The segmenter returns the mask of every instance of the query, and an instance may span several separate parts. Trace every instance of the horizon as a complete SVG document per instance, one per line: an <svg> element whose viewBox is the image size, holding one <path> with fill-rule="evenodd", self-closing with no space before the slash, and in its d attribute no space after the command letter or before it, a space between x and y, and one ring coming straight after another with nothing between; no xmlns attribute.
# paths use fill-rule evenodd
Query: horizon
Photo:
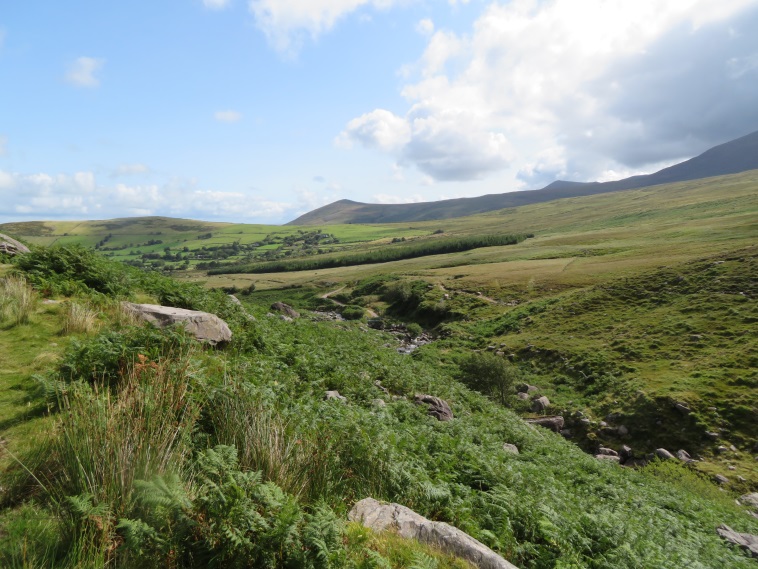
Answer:
<svg viewBox="0 0 758 569"><path fill-rule="evenodd" d="M521 1L454 0L431 4L413 0L349 0L336 7L326 0L281 3L274 0L200 0L108 6L79 1L64 6L48 0L41 6L13 5L0 14L0 69L9 87L2 94L0 129L0 223L46 220L99 220L140 217L165 217L277 226L341 198L364 203L415 203L539 189L556 180L599 182L654 172L758 129L758 38L751 32L758 24L758 1L691 0L672 6L660 0L609 4L593 0L578 8L567 0Z"/></svg>

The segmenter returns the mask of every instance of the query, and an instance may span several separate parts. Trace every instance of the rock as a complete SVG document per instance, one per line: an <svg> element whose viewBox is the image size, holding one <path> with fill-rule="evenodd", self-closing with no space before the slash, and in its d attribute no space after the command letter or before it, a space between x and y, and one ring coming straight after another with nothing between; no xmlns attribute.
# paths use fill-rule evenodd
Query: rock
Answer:
<svg viewBox="0 0 758 569"><path fill-rule="evenodd" d="M528 400L529 398L529 397L528 393L524 392L520 392L518 393L517 394L517 398L521 400Z"/></svg>
<svg viewBox="0 0 758 569"><path fill-rule="evenodd" d="M624 462L624 466L629 467L643 467L648 464L648 460L644 458L637 458L629 457Z"/></svg>
<svg viewBox="0 0 758 569"><path fill-rule="evenodd" d="M677 451L676 456L678 459L685 463L694 462L693 460L687 451L681 449Z"/></svg>
<svg viewBox="0 0 758 569"><path fill-rule="evenodd" d="M605 447L601 446L600 448L599 446L598 454L610 456L619 456L618 452L612 449Z"/></svg>
<svg viewBox="0 0 758 569"><path fill-rule="evenodd" d="M620 457L611 455L603 454L598 454L594 457L599 460L609 461L613 462L620 463Z"/></svg>
<svg viewBox="0 0 758 569"><path fill-rule="evenodd" d="M620 425L617 430L618 434L623 437L628 435L630 433L629 432L628 428L624 425Z"/></svg>
<svg viewBox="0 0 758 569"><path fill-rule="evenodd" d="M678 411L684 414L688 414L692 411L691 410L687 404L680 402L674 402L674 408Z"/></svg>
<svg viewBox="0 0 758 569"><path fill-rule="evenodd" d="M563 429L558 433L562 436L567 439L573 438L573 432L569 429Z"/></svg>
<svg viewBox="0 0 758 569"><path fill-rule="evenodd" d="M516 569L515 567L484 545L459 529L443 522L431 521L402 505L381 503L371 498L365 498L354 505L347 516L351 521L358 522L375 531L395 531L403 538L416 540L436 547L447 553L466 560L481 569Z"/></svg>
<svg viewBox="0 0 758 569"><path fill-rule="evenodd" d="M187 331L200 341L216 346L228 343L232 337L232 333L225 321L210 313L185 309L148 304L138 304L123 302L123 307L138 318L161 328L177 324L181 324Z"/></svg>
<svg viewBox="0 0 758 569"><path fill-rule="evenodd" d="M751 554L752 558L758 558L758 536L750 534L740 533L736 532L726 525L722 524L717 529L717 534L725 540L744 549Z"/></svg>
<svg viewBox="0 0 758 569"><path fill-rule="evenodd" d="M276 302L271 305L270 309L276 311L286 316L293 319L299 318L301 315L290 306L284 303L280 302Z"/></svg>
<svg viewBox="0 0 758 569"><path fill-rule="evenodd" d="M228 297L232 303L233 303L239 306L242 306L242 304L240 300L234 295L233 294L229 294Z"/></svg>
<svg viewBox="0 0 758 569"><path fill-rule="evenodd" d="M722 445L718 446L720 447L717 447L716 451L718 454L722 454L728 451L729 450L726 446Z"/></svg>
<svg viewBox="0 0 758 569"><path fill-rule="evenodd" d="M372 406L379 408L383 408L386 407L386 403L383 399L379 399L378 398L376 399L371 400Z"/></svg>
<svg viewBox="0 0 758 569"><path fill-rule="evenodd" d="M549 399L545 396L541 396L533 401L532 406L532 412L537 413L545 411L550 405Z"/></svg>
<svg viewBox="0 0 758 569"><path fill-rule="evenodd" d="M430 395L422 394L416 394L414 398L414 403L419 404L424 404L428 405L428 414L436 418L441 421L448 421L454 418L453 414L447 402L439 398Z"/></svg>
<svg viewBox="0 0 758 569"><path fill-rule="evenodd" d="M659 448L654 451L654 455L660 459L665 460L670 460L676 458L669 451L663 448Z"/></svg>
<svg viewBox="0 0 758 569"><path fill-rule="evenodd" d="M519 450L517 446L513 444L509 443L504 443L503 446L503 450L515 454L519 454Z"/></svg>
<svg viewBox="0 0 758 569"><path fill-rule="evenodd" d="M381 380L375 380L374 385L385 394L389 394L389 390L381 384Z"/></svg>
<svg viewBox="0 0 758 569"><path fill-rule="evenodd" d="M347 402L347 397L343 396L336 390L331 390L325 392L324 400L338 400L343 402Z"/></svg>
<svg viewBox="0 0 758 569"><path fill-rule="evenodd" d="M726 477L720 474L715 474L714 479L718 484L722 485L727 484L729 483L729 479Z"/></svg>
<svg viewBox="0 0 758 569"><path fill-rule="evenodd" d="M591 420L588 418L581 418L579 422L583 425L585 426L589 426L591 424Z"/></svg>
<svg viewBox="0 0 758 569"><path fill-rule="evenodd" d="M280 314L279 317L279 319L285 322L293 322L293 318L288 316L284 314Z"/></svg>
<svg viewBox="0 0 758 569"><path fill-rule="evenodd" d="M27 247L18 241L4 234L0 234L0 254L5 254L11 256L15 256L28 253L31 251Z"/></svg>
<svg viewBox="0 0 758 569"><path fill-rule="evenodd" d="M756 512L758 512L758 493L752 493L748 494L740 496L740 503L752 509Z"/></svg>
<svg viewBox="0 0 758 569"><path fill-rule="evenodd" d="M633 452L631 448L627 445L623 445L620 450L619 453L620 458L621 456L622 462L625 462L633 458Z"/></svg>
<svg viewBox="0 0 758 569"><path fill-rule="evenodd" d="M720 436L719 433L706 431L705 436L706 434L706 437L713 441L718 440Z"/></svg>
<svg viewBox="0 0 758 569"><path fill-rule="evenodd" d="M539 392L539 388L536 386L524 383L517 385L517 392L522 393L534 393Z"/></svg>
<svg viewBox="0 0 758 569"><path fill-rule="evenodd" d="M605 421L600 421L599 425L602 429L603 428L608 426L608 423Z"/></svg>
<svg viewBox="0 0 758 569"><path fill-rule="evenodd" d="M728 468L730 471L735 471L736 469L736 467L732 465L729 465Z"/></svg>
<svg viewBox="0 0 758 569"><path fill-rule="evenodd" d="M563 429L564 425L564 418L561 416L549 416L536 419L527 419L526 422L530 424L540 426L551 430L557 433Z"/></svg>

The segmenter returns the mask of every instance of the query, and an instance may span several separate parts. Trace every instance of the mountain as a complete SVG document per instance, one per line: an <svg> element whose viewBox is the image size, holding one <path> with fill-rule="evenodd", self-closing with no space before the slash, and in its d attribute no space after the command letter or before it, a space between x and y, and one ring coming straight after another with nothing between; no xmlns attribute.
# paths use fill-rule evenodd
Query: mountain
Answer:
<svg viewBox="0 0 758 569"><path fill-rule="evenodd" d="M539 190L492 194L476 197L407 204L368 204L345 199L337 201L307 213L288 223L287 225L314 225L348 223L383 223L421 221L459 217L501 209L565 198L619 191L675 182L685 181L758 169L758 131L714 147L693 158L651 174L635 176L616 181L600 183L596 182L586 183L566 181L556 181Z"/></svg>

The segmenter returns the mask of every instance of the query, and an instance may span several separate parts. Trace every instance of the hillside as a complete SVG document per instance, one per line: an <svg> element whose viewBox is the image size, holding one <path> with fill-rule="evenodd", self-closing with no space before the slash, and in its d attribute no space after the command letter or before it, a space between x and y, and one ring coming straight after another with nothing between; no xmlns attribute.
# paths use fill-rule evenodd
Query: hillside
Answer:
<svg viewBox="0 0 758 569"><path fill-rule="evenodd" d="M347 508L365 496L404 504L430 518L460 527L520 568L590 567L599 569L709 567L750 568L754 562L715 533L721 523L743 532L758 533L758 521L734 500L741 488L726 484L723 490L680 461L655 461L641 469L622 468L612 460L594 458L556 433L525 423L514 410L473 388L467 369L478 366L477 376L533 382L535 378L495 355L472 351L454 366L426 351L410 358L396 351L397 337L357 323L322 321L323 315L307 312L293 321L273 316L266 299L244 298L242 308L220 293L110 261L80 247L38 249L1 268L4 367L1 377L0 434L3 438L0 504L0 565L11 567L243 567L465 569L469 564L389 534L376 534L344 520ZM139 326L118 307L121 299L166 303L215 312L228 322L234 334L228 347L213 349L176 330ZM431 394L448 402L455 417L443 423L413 401L417 393ZM327 390L338 390L345 400L325 398ZM357 293L370 294L371 282L365 284Z"/></svg>
<svg viewBox="0 0 758 569"><path fill-rule="evenodd" d="M289 225L314 225L348 223L366 224L375 223L393 223L453 218L506 208L550 201L563 198L591 195L711 177L758 169L758 131L722 144L691 159L648 175L636 176L616 181L600 183L588 183L556 181L542 189L420 203L404 204L369 204L346 200L341 200L309 212L290 222Z"/></svg>

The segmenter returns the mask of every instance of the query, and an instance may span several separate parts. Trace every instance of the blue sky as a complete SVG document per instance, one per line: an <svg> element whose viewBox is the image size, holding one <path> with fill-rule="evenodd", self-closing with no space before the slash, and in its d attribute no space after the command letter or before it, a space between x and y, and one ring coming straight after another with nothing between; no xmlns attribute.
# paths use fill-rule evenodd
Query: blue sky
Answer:
<svg viewBox="0 0 758 569"><path fill-rule="evenodd" d="M0 221L47 219L92 219L152 215L258 223L280 223L339 198L378 203L397 203L536 189L556 179L605 180L653 171L758 128L758 0L513 0L172 0L123 2L30 0L0 5Z"/></svg>

